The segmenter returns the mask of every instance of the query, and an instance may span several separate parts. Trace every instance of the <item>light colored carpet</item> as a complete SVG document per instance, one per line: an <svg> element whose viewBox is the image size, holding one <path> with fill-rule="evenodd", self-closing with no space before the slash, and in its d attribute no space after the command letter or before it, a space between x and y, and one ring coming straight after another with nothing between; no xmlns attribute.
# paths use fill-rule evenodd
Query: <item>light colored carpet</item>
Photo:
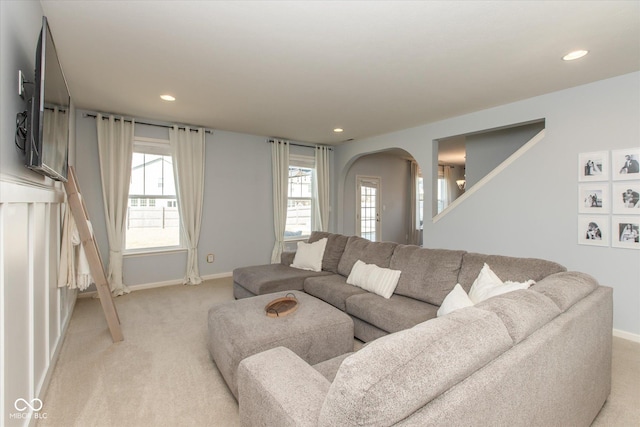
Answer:
<svg viewBox="0 0 640 427"><path fill-rule="evenodd" d="M239 421L237 404L209 356L206 346L206 317L208 309L213 303L232 299L232 278L207 281L198 286L172 286L134 292L115 299L126 341L112 344L98 299L78 299L41 412L48 417L39 421L37 426L238 426ZM613 387L610 397L593 425L599 427L640 426L640 344L614 337L613 356Z"/></svg>
<svg viewBox="0 0 640 427"><path fill-rule="evenodd" d="M47 418L39 422L39 426L239 426L238 406L236 402L209 356L206 346L207 311L213 303L232 299L232 278L204 282L198 286L179 285L133 292L115 299L125 340L118 343L112 343L98 299L84 298L78 300L68 328L68 332L41 411L47 414Z"/></svg>

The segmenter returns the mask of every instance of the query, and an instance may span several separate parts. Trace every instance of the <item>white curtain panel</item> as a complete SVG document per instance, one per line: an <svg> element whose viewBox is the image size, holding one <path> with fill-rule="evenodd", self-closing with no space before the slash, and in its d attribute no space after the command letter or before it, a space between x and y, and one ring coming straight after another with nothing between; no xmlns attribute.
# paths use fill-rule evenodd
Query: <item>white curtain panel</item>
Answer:
<svg viewBox="0 0 640 427"><path fill-rule="evenodd" d="M410 161L410 174L409 197L410 202L409 211L410 215L409 222L409 244L420 245L419 239L420 233L418 221L418 190L417 186L418 174L418 164L414 161Z"/></svg>
<svg viewBox="0 0 640 427"><path fill-rule="evenodd" d="M201 283L202 279L199 274L198 263L198 253L197 248L199 240L202 217L202 212L204 189L205 148L205 131L202 127L196 131L189 128L179 129L177 125L170 129L170 142L173 159L174 178L176 182L176 192L181 223L188 250L188 256L185 276L182 284L196 285Z"/></svg>
<svg viewBox="0 0 640 427"><path fill-rule="evenodd" d="M284 232L286 227L288 192L289 158L289 142L280 140L274 140L272 144L272 162L273 194L274 226L275 242L271 258L271 263L279 263L281 254L284 248Z"/></svg>
<svg viewBox="0 0 640 427"><path fill-rule="evenodd" d="M116 120L111 114L106 120L99 113L96 118L101 177L108 239L110 249L109 258L109 264L107 277L112 293L117 296L129 293L129 289L123 282L123 253L132 157L135 121Z"/></svg>
<svg viewBox="0 0 640 427"><path fill-rule="evenodd" d="M316 192L316 212L318 219L316 222L316 229L319 231L328 231L329 226L330 204L330 160L331 148L324 146L316 146L315 155L315 178L316 182L314 188Z"/></svg>

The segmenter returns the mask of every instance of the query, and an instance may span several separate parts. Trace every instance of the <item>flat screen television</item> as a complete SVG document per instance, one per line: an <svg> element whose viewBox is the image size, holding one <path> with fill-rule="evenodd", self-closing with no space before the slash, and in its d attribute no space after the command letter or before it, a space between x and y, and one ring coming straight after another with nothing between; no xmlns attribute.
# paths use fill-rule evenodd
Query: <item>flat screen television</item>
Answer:
<svg viewBox="0 0 640 427"><path fill-rule="evenodd" d="M46 17L43 17L42 28L37 45L33 95L29 100L27 111L27 131L25 148L26 158L26 166L31 169L58 181L67 181L70 111L70 94L57 53L53 38Z"/></svg>

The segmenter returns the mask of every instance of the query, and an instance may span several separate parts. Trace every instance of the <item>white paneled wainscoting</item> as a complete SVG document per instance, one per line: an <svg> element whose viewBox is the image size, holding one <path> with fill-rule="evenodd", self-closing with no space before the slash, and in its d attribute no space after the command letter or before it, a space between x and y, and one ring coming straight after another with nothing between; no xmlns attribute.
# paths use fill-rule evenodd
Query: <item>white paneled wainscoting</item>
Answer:
<svg viewBox="0 0 640 427"><path fill-rule="evenodd" d="M38 418L47 417L41 410L43 397L53 370L76 299L77 291L57 287L60 252L61 229L64 205L64 191L60 184L47 180L48 186L0 177L0 344L0 372L2 380L0 387L1 426L22 426L35 425Z"/></svg>

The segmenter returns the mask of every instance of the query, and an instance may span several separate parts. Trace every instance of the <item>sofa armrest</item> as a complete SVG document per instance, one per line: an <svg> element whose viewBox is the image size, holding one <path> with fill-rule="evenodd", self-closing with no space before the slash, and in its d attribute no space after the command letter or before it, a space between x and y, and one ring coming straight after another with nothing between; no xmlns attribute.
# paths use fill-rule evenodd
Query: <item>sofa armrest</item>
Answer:
<svg viewBox="0 0 640 427"><path fill-rule="evenodd" d="M282 347L277 347L244 359L239 365L237 374L240 421L242 426L265 425L292 426L306 426L317 425L320 411L330 386L329 381L317 371L289 349Z"/></svg>
<svg viewBox="0 0 640 427"><path fill-rule="evenodd" d="M290 266L293 262L296 252L294 251L286 251L281 253L281 264L286 266Z"/></svg>

